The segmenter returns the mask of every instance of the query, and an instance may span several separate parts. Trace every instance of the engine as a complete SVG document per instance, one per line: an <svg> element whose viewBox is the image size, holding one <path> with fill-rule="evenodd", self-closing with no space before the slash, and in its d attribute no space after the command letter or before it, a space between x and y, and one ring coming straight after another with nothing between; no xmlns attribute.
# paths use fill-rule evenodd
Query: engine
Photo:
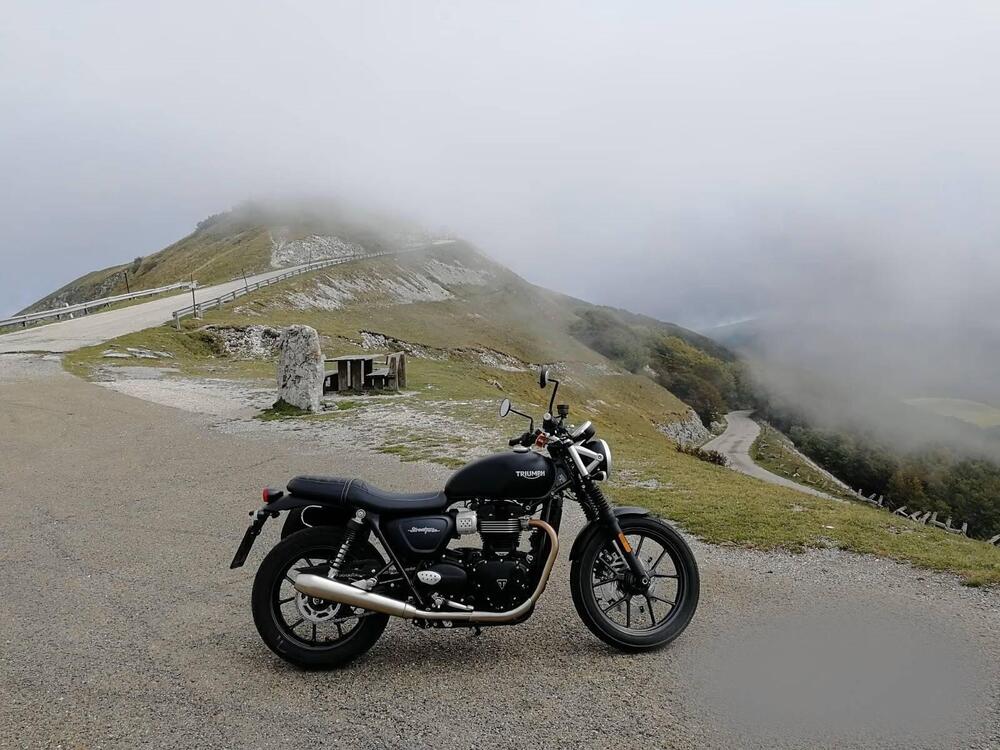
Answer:
<svg viewBox="0 0 1000 750"><path fill-rule="evenodd" d="M482 549L464 548L448 549L442 559L417 571L417 580L432 597L442 598L451 603L488 611L505 611L516 607L529 597L535 585L530 554L519 549L522 532L525 527L522 520L530 515L530 509L514 501L474 501L468 510L459 511L455 519L456 532L460 535L478 533L482 540Z"/></svg>

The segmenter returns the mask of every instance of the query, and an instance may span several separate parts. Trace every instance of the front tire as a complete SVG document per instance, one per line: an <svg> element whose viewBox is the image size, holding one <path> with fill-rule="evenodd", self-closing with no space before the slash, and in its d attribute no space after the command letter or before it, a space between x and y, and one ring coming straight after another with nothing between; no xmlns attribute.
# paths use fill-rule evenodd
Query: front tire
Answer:
<svg viewBox="0 0 1000 750"><path fill-rule="evenodd" d="M571 592L578 614L591 632L607 644L624 651L644 651L664 646L682 633L691 620L697 607L700 585L697 563L688 545L677 531L662 521L645 516L619 518L620 527L653 579L649 590L644 592L630 585L630 575L613 542L603 533L592 536L571 567Z"/></svg>
<svg viewBox="0 0 1000 750"><path fill-rule="evenodd" d="M267 554L256 574L252 595L252 609L255 624L265 644L281 658L303 668L330 668L343 665L365 653L375 644L387 625L388 616L308 597L294 590L293 580L302 571L326 576L346 534L342 527L316 527L299 531L282 540ZM354 540L337 576L338 580L349 582L374 575L385 563L380 553L370 542L359 536Z"/></svg>

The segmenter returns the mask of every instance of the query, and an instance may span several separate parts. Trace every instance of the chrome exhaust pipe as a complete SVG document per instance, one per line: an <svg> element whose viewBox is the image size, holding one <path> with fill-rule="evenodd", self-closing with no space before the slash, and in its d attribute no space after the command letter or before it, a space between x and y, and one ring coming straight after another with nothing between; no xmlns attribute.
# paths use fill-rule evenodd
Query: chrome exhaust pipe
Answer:
<svg viewBox="0 0 1000 750"><path fill-rule="evenodd" d="M418 610L413 606L404 602L364 590L357 587L321 576L303 573L296 578L293 588L308 596L361 608L384 614L411 619L417 616Z"/></svg>
<svg viewBox="0 0 1000 750"><path fill-rule="evenodd" d="M431 611L421 610L408 603L314 574L299 574L294 583L295 589L308 596L339 603L401 618L502 623L516 620L530 611L545 589L558 553L558 536L550 524L537 519L530 519L527 525L542 529L549 537L550 547L538 584L529 599L513 609L504 612L470 611Z"/></svg>

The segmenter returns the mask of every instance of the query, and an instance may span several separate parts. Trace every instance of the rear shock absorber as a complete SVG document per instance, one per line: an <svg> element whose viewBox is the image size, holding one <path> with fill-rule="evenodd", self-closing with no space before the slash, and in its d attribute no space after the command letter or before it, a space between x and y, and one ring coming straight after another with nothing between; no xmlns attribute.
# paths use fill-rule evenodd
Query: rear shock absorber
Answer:
<svg viewBox="0 0 1000 750"><path fill-rule="evenodd" d="M328 574L328 578L335 579L347 557L351 545L361 527L366 514L364 510L359 509L353 518L347 522L345 530L345 536L333 561Z"/></svg>

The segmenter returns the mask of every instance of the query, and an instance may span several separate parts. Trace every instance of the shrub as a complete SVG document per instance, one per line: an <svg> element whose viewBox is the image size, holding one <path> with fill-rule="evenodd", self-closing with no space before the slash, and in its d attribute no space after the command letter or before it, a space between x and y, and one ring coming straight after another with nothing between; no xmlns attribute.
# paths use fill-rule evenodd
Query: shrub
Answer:
<svg viewBox="0 0 1000 750"><path fill-rule="evenodd" d="M728 466L728 460L726 456L719 451L711 450L707 450L697 446L689 445L678 443L676 447L677 451L697 458L701 460L721 466Z"/></svg>

